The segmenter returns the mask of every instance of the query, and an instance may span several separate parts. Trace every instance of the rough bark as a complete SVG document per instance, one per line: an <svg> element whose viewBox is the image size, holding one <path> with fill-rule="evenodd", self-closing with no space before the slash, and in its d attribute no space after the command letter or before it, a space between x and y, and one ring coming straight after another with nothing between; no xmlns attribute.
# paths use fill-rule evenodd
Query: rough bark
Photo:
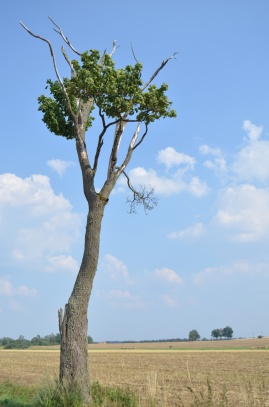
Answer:
<svg viewBox="0 0 269 407"><path fill-rule="evenodd" d="M60 382L75 382L80 388L83 394L83 398L87 404L91 400L89 371L88 362L88 329L87 312L89 300L98 263L101 224L104 211L105 203L98 194L92 194L92 198L89 207L85 237L85 246L84 253L80 269L72 292L68 302L65 306L65 311L59 310L59 325L61 336L60 371Z"/></svg>

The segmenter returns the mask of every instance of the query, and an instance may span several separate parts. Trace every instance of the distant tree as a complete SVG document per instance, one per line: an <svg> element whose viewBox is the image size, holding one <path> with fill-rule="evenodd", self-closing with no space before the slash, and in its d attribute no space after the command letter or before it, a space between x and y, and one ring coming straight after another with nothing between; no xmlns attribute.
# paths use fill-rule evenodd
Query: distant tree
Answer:
<svg viewBox="0 0 269 407"><path fill-rule="evenodd" d="M7 345L11 342L13 341L13 339L8 337L4 337L0 339L0 343L2 346L6 346Z"/></svg>
<svg viewBox="0 0 269 407"><path fill-rule="evenodd" d="M93 342L93 338L90 336L88 336L88 344L94 343Z"/></svg>
<svg viewBox="0 0 269 407"><path fill-rule="evenodd" d="M227 337L225 338L231 339L233 335L233 329L229 326L228 326L222 329L222 336Z"/></svg>
<svg viewBox="0 0 269 407"><path fill-rule="evenodd" d="M22 335L16 340L11 339L4 347L4 349L24 349L28 348L31 344L31 342L30 341L25 339Z"/></svg>
<svg viewBox="0 0 269 407"><path fill-rule="evenodd" d="M211 336L212 338L217 339L222 337L223 336L223 332L222 329L214 329L213 331L212 329Z"/></svg>
<svg viewBox="0 0 269 407"><path fill-rule="evenodd" d="M200 339L200 336L197 330L191 330L189 333L189 340L191 341L195 341Z"/></svg>

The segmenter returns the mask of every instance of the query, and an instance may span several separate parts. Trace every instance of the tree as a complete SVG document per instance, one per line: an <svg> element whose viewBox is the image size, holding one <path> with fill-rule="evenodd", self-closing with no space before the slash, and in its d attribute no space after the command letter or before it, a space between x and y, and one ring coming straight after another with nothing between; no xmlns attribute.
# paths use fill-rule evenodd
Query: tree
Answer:
<svg viewBox="0 0 269 407"><path fill-rule="evenodd" d="M230 339L232 338L233 334L233 329L229 326L228 326L222 329L222 335L227 338Z"/></svg>
<svg viewBox="0 0 269 407"><path fill-rule="evenodd" d="M128 65L123 69L116 69L113 57L116 47L115 40L111 54L105 52L101 55L96 49L80 53L75 49L59 27L50 19L61 38L80 59L80 61L70 59L62 46L62 53L71 71L71 78L60 78L53 48L49 40L33 33L22 23L23 28L31 35L47 43L49 47L57 80L48 80L47 84L50 91L50 96L42 95L38 98L39 109L43 114L43 120L50 132L75 141L76 149L82 175L84 195L88 203L88 211L83 258L73 289L65 308L58 311L61 338L60 381L75 381L82 391L86 403L90 401L90 391L88 361L87 311L98 260L102 218L111 193L119 177L123 174L131 191L130 212L135 211L135 205L143 205L146 212L156 205L153 188L148 190L144 187L138 189L133 186L126 172L126 168L130 161L135 150L140 147L148 133L149 125L157 119L168 117L176 117L176 112L171 109L171 103L166 95L167 83L158 87L152 83L154 79L174 55L164 60L146 83L141 80L142 64L136 61L134 66ZM93 137L90 141L90 152L94 151L93 157L89 157L86 139L86 132L92 125L94 113L100 120L101 127L95 146ZM118 152L127 124L134 127L128 141L128 146L123 153L123 158L119 163ZM107 168L107 174L99 193L95 187L95 176L105 164ZM111 141L110 156L106 164L100 162L105 137L108 144ZM108 133L114 128L114 137L107 138Z"/></svg>
<svg viewBox="0 0 269 407"><path fill-rule="evenodd" d="M222 329L215 329L213 330L212 330L211 334L212 338L217 339L223 336Z"/></svg>
<svg viewBox="0 0 269 407"><path fill-rule="evenodd" d="M200 339L200 336L197 330L191 330L189 333L189 340L191 341L195 341Z"/></svg>

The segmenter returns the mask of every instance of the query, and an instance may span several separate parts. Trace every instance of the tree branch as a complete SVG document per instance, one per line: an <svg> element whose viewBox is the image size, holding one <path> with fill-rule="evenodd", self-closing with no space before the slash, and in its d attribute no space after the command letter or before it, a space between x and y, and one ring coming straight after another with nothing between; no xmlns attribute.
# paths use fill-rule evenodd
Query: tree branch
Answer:
<svg viewBox="0 0 269 407"><path fill-rule="evenodd" d="M132 44L133 43L130 43L133 56L137 64L138 63L139 63L135 55L134 50Z"/></svg>
<svg viewBox="0 0 269 407"><path fill-rule="evenodd" d="M81 56L82 54L75 49L67 38L63 33L60 27L55 23L51 17L48 17L53 24L54 25L59 29L57 31L54 27L54 31L58 33L66 43L72 50L74 52L78 55Z"/></svg>
<svg viewBox="0 0 269 407"><path fill-rule="evenodd" d="M129 213L136 213L136 207L139 205L143 205L144 210L147 215L148 211L153 209L158 203L158 198L154 196L154 188L150 186L148 190L145 186L140 186L140 191L136 190L132 185L128 176L125 171L122 171L127 180L127 184L129 188L132 192L133 193L132 197L128 197L126 202L130 204L130 208Z"/></svg>
<svg viewBox="0 0 269 407"><path fill-rule="evenodd" d="M111 58L115 52L117 47L116 40L114 40L113 43L113 48L110 54L109 55Z"/></svg>
<svg viewBox="0 0 269 407"><path fill-rule="evenodd" d="M75 70L71 61L67 55L65 51L64 46L62 46L61 50L63 55L71 70L71 76L72 78L76 76L76 74Z"/></svg>
<svg viewBox="0 0 269 407"><path fill-rule="evenodd" d="M157 70L154 73L151 77L148 82L147 81L141 89L141 91L144 91L154 79L158 74L164 67L168 62L170 60L174 58L177 53L176 51L172 56L164 60Z"/></svg>
<svg viewBox="0 0 269 407"><path fill-rule="evenodd" d="M145 131L138 143L135 145L134 144L133 150L135 150L143 141L147 134L148 130L148 125L147 123L145 124L146 128Z"/></svg>
<svg viewBox="0 0 269 407"><path fill-rule="evenodd" d="M108 179L114 170L114 169L117 162L117 155L119 147L122 137L124 131L127 123L126 119L128 115L128 113L126 113L119 121L116 126L115 131L114 140L111 152L108 168Z"/></svg>
<svg viewBox="0 0 269 407"><path fill-rule="evenodd" d="M71 105L70 100L66 91L65 87L61 78L59 74L56 62L56 60L52 46L49 40L33 33L20 21L20 23L25 30L31 35L34 37L39 39L47 43L48 45L50 50L51 56L53 60L54 69L58 80L61 85L61 86L66 98L68 108L73 118L75 124L77 119L72 109Z"/></svg>
<svg viewBox="0 0 269 407"><path fill-rule="evenodd" d="M96 150L93 169L94 173L97 170L98 162L100 154L103 144L103 137L108 128L113 125L118 123L120 120L121 119L117 119L116 121L111 122L108 124L105 123L105 119L100 107L99 108L99 115L101 118L103 126L103 129L99 136L98 140L98 144Z"/></svg>

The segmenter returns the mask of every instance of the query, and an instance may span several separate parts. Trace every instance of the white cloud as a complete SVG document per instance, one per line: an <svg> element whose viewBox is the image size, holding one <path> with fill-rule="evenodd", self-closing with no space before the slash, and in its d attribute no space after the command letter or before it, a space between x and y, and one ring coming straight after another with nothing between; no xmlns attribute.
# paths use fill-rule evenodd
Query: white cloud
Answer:
<svg viewBox="0 0 269 407"><path fill-rule="evenodd" d="M249 140L251 141L255 141L258 140L263 130L263 127L261 126L259 127L254 124L249 120L245 120L243 123L243 129L247 132Z"/></svg>
<svg viewBox="0 0 269 407"><path fill-rule="evenodd" d="M74 163L70 161L65 161L58 159L52 159L47 161L47 165L54 171L55 171L62 177L65 172L70 166L74 166Z"/></svg>
<svg viewBox="0 0 269 407"><path fill-rule="evenodd" d="M214 280L237 275L262 275L269 276L269 263L253 263L245 261L239 261L231 264L222 266L216 267L207 268L200 272L193 275L193 282L196 284L200 284L204 283L209 280Z"/></svg>
<svg viewBox="0 0 269 407"><path fill-rule="evenodd" d="M206 144L199 146L199 152L204 155L211 155L220 157L222 154L221 150L218 148L213 148L209 146Z"/></svg>
<svg viewBox="0 0 269 407"><path fill-rule="evenodd" d="M30 288L26 286L19 286L18 288L14 288L10 281L8 279L4 278L0 278L0 296L25 296L29 297L30 296L34 296L37 294L37 290L33 288Z"/></svg>
<svg viewBox="0 0 269 407"><path fill-rule="evenodd" d="M242 148L235 158L232 168L238 179L239 180L249 182L253 182L257 181L262 182L268 181L269 177L269 162L268 158L269 154L269 142L260 140L250 143L243 148Z"/></svg>
<svg viewBox="0 0 269 407"><path fill-rule="evenodd" d="M178 152L172 147L168 147L158 152L157 159L158 162L164 164L168 169L172 167L172 166L176 166L184 164L193 169L195 164L195 159L192 157L183 153Z"/></svg>
<svg viewBox="0 0 269 407"><path fill-rule="evenodd" d="M0 242L5 249L4 252L9 261L13 260L29 267L37 267L44 269L50 264L49 259L52 256L59 256L68 252L79 237L81 216L73 212L71 204L62 194L56 195L51 187L49 178L41 175L34 175L24 179L12 174L2 174L0 177L0 207L1 229Z"/></svg>
<svg viewBox="0 0 269 407"><path fill-rule="evenodd" d="M187 186L187 191L188 191L193 195L197 197L201 197L205 195L209 192L209 189L205 181L201 181L198 177L192 177L191 180Z"/></svg>
<svg viewBox="0 0 269 407"><path fill-rule="evenodd" d="M269 236L269 192L267 189L257 188L252 185L242 185L224 189L219 196L218 209L215 219L220 226L232 231L236 240L243 241L256 241Z"/></svg>
<svg viewBox="0 0 269 407"><path fill-rule="evenodd" d="M76 261L72 256L68 255L69 256L63 255L59 255L57 256L50 256L48 257L48 261L49 265L47 266L46 271L50 272L65 271L69 272L69 271L77 273L80 270Z"/></svg>
<svg viewBox="0 0 269 407"><path fill-rule="evenodd" d="M184 171L180 170L177 171L170 177L159 176L155 170L151 169L148 171L141 167L136 167L130 171L129 176L131 181L133 185L148 185L154 187L156 194L168 195L180 193L184 191L190 193L195 196L200 197L204 195L208 192L208 188L205 182L201 181L198 177L192 177L189 181L187 178Z"/></svg>
<svg viewBox="0 0 269 407"><path fill-rule="evenodd" d="M1 278L0 281L0 295L12 295L14 291L14 290L11 283L6 279Z"/></svg>
<svg viewBox="0 0 269 407"><path fill-rule="evenodd" d="M131 283L131 279L130 279L127 266L119 259L116 257L108 253L108 254L105 255L103 260L101 264L101 268L109 273L111 279L114 280L124 280L125 283Z"/></svg>
<svg viewBox="0 0 269 407"><path fill-rule="evenodd" d="M163 268L161 269L156 269L154 272L155 275L159 278L170 283L181 284L183 284L183 279L177 275L177 274L174 270L167 268Z"/></svg>
<svg viewBox="0 0 269 407"><path fill-rule="evenodd" d="M220 149L218 148L212 148L205 144L199 147L199 152L204 155L211 155L214 157L213 160L207 160L204 162L204 166L209 169L213 170L217 175L221 175L221 176L227 173L228 169L227 167L227 163Z"/></svg>
<svg viewBox="0 0 269 407"><path fill-rule="evenodd" d="M131 182L135 185L149 185L154 188L156 193L162 194L164 195L168 195L176 193L180 193L186 189L185 183L182 180L165 177L160 177L155 170L151 169L148 171L141 167L136 167L130 171L129 175Z"/></svg>
<svg viewBox="0 0 269 407"><path fill-rule="evenodd" d="M138 296L137 295L133 295L127 290L112 290L108 291L97 291L96 296L98 297L96 298L104 299L108 300L109 304L114 307L118 308L131 309L143 309L147 307L147 303Z"/></svg>
<svg viewBox="0 0 269 407"><path fill-rule="evenodd" d="M165 305L170 308L179 308L179 302L169 295L168 294L164 294L162 297L162 299Z"/></svg>
<svg viewBox="0 0 269 407"><path fill-rule="evenodd" d="M204 226L202 223L198 223L190 227L180 231L173 232L167 236L169 237L167 238L174 239L182 239L189 238L194 239L198 238L202 236L204 232Z"/></svg>

